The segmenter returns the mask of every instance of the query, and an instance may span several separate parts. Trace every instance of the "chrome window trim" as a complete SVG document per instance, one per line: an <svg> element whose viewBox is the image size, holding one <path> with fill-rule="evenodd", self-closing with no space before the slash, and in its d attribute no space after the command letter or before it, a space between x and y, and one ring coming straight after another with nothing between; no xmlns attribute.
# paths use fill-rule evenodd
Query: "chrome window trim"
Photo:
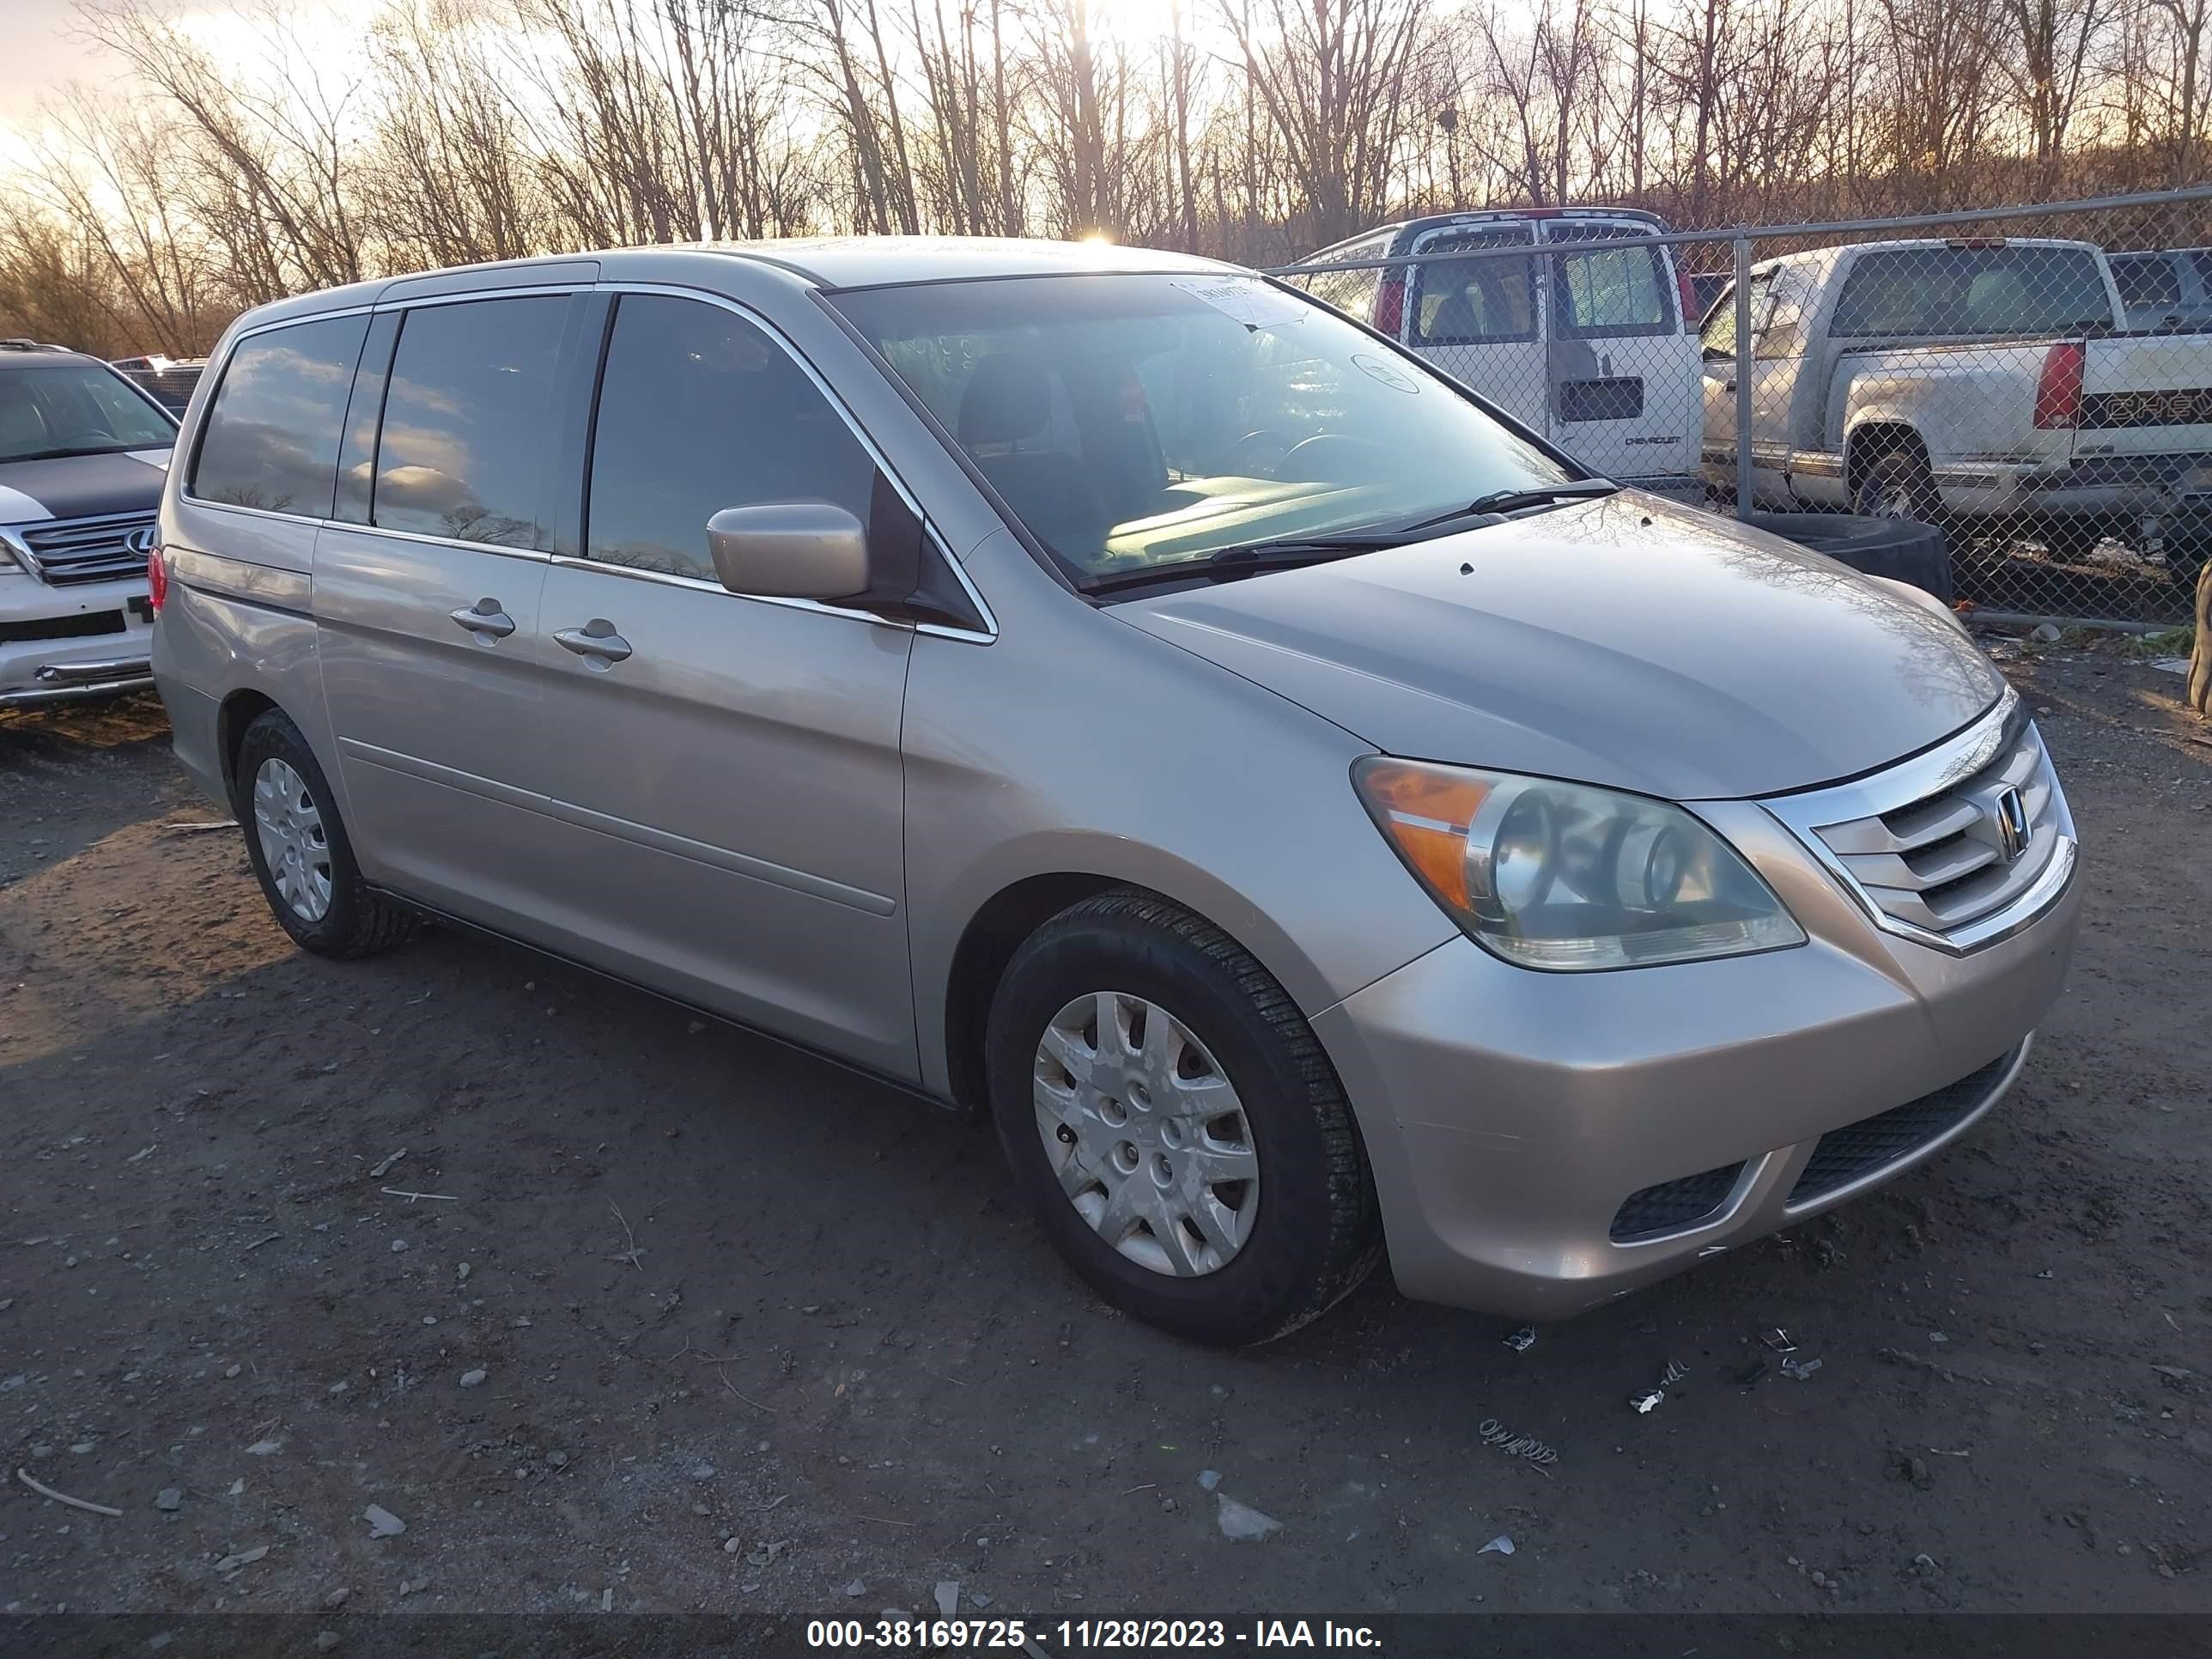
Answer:
<svg viewBox="0 0 2212 1659"><path fill-rule="evenodd" d="M340 307L302 316L276 319L240 330L226 347L216 374L216 392L237 349L246 340L283 328L350 316L401 313L425 307L504 298L540 297L592 292L653 294L717 306L760 329L799 368L839 416L926 529L986 626L981 631L933 623L910 624L871 612L809 600L734 592L718 583L546 551L410 532L378 526L221 502L198 496L180 474L177 490L180 504L276 521L470 550L653 580L764 604L816 611L936 637L988 645L995 641L1000 631L995 614L919 500L842 398L785 331L759 312L726 295L678 284L616 281L483 289Z"/></svg>
<svg viewBox="0 0 2212 1659"><path fill-rule="evenodd" d="M573 279L562 282L460 290L448 293L386 300L380 298L367 309L375 313L394 313L460 303L478 302L497 299L571 296L592 291L595 284L588 280Z"/></svg>
<svg viewBox="0 0 2212 1659"><path fill-rule="evenodd" d="M696 301L722 308L761 331L799 368L845 425L925 529L986 625L981 631L939 623L909 624L865 612L808 600L741 594L698 578L666 577L663 579L767 603L820 611L941 637L989 645L998 638L1000 630L994 612L969 576L960 559L950 550L930 514L838 392L781 326L754 308L727 295L679 284L613 280L595 283L594 291L613 294L638 293ZM556 562L573 562L599 569L628 568L584 557L561 556ZM632 572L642 575L658 575L661 573Z"/></svg>
<svg viewBox="0 0 2212 1659"><path fill-rule="evenodd" d="M915 625L874 613L808 599L738 592L715 581L562 553L549 556L554 567L582 570L622 578L719 595L727 599L814 611L905 632L919 631Z"/></svg>
<svg viewBox="0 0 2212 1659"><path fill-rule="evenodd" d="M1889 769L1845 783L1762 799L1757 803L1779 822L1849 896L1863 917L1881 931L1957 957L2010 937L2033 923L2066 889L2078 864L2078 845L2054 770L2051 775L2057 820L2057 842L2044 868L2029 885L2001 908L1942 934L1891 916L1872 900L1819 832L1822 827L1889 813L1934 797L1976 775L2005 751L2024 722L2018 695L2009 685L1993 707L1958 734Z"/></svg>

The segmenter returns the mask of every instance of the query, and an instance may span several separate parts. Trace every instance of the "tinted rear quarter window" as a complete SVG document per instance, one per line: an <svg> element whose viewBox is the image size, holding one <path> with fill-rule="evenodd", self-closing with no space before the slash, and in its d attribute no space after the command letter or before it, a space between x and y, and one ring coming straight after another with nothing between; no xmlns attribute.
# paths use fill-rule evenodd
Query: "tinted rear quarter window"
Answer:
<svg viewBox="0 0 2212 1659"><path fill-rule="evenodd" d="M362 315L303 322L259 332L241 342L233 353L203 425L191 486L191 495L208 501L322 518L331 511L339 434L368 319Z"/></svg>
<svg viewBox="0 0 2212 1659"><path fill-rule="evenodd" d="M1839 337L2016 337L2075 332L2112 325L2113 312L2097 256L2088 248L2030 245L1982 247L1939 246L1880 250L1861 257L1846 279L1831 324L1831 334Z"/></svg>
<svg viewBox="0 0 2212 1659"><path fill-rule="evenodd" d="M707 540L707 520L725 507L801 500L829 501L867 521L876 473L874 459L799 364L762 330L722 307L673 297L626 294L619 301L602 376L590 471L586 554L594 560L712 581L717 579Z"/></svg>
<svg viewBox="0 0 2212 1659"><path fill-rule="evenodd" d="M560 440L561 414L553 394L568 299L555 295L422 307L406 313L391 370L378 448L372 520L378 527L440 538L526 548L538 547L547 518L551 471Z"/></svg>

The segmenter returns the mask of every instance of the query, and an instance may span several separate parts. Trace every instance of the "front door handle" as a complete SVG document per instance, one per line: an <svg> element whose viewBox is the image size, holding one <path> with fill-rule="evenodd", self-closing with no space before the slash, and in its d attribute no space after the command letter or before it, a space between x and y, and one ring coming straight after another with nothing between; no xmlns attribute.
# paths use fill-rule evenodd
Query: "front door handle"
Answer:
<svg viewBox="0 0 2212 1659"><path fill-rule="evenodd" d="M617 633L612 623L604 618L593 618L582 628L556 630L551 637L564 648L587 659L591 665L601 667L628 659L632 653L632 647Z"/></svg>
<svg viewBox="0 0 2212 1659"><path fill-rule="evenodd" d="M505 612L495 598L485 597L473 606L457 609L449 613L451 620L485 641L506 638L516 632L516 623Z"/></svg>

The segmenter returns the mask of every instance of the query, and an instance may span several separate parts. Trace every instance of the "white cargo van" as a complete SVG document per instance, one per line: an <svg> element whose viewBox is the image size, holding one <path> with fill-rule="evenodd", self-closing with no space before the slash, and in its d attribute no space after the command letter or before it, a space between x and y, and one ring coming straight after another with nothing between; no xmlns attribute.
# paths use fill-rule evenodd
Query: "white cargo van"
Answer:
<svg viewBox="0 0 2212 1659"><path fill-rule="evenodd" d="M1304 266L1419 257L1418 264L1301 272L1288 279L1406 345L1595 471L1644 484L1688 483L1698 471L1699 362L1695 308L1670 246L1653 240L1668 228L1656 216L1620 208L1516 209L1423 217L1381 228L1308 256Z"/></svg>

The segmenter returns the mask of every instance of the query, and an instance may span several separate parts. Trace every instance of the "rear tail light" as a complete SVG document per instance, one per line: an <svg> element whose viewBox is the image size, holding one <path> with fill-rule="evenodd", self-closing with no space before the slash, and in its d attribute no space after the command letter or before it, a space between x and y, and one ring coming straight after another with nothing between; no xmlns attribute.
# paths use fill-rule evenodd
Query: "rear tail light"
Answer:
<svg viewBox="0 0 2212 1659"><path fill-rule="evenodd" d="M1373 307L1373 325L1378 331L1396 338L1401 335L1404 317L1405 274L1401 269L1385 270L1376 292Z"/></svg>
<svg viewBox="0 0 2212 1659"><path fill-rule="evenodd" d="M1682 319L1686 327L1693 329L1700 320L1697 312L1694 285L1689 272L1678 267L1676 271L1679 299Z"/></svg>
<svg viewBox="0 0 2212 1659"><path fill-rule="evenodd" d="M157 541L149 551L147 568L149 601L152 611L158 615L165 603L168 580L164 549Z"/></svg>
<svg viewBox="0 0 2212 1659"><path fill-rule="evenodd" d="M2037 429L2071 428L2077 426L2081 404L2086 349L2082 342L2067 342L2052 346L2046 355L2038 383L2033 423Z"/></svg>

